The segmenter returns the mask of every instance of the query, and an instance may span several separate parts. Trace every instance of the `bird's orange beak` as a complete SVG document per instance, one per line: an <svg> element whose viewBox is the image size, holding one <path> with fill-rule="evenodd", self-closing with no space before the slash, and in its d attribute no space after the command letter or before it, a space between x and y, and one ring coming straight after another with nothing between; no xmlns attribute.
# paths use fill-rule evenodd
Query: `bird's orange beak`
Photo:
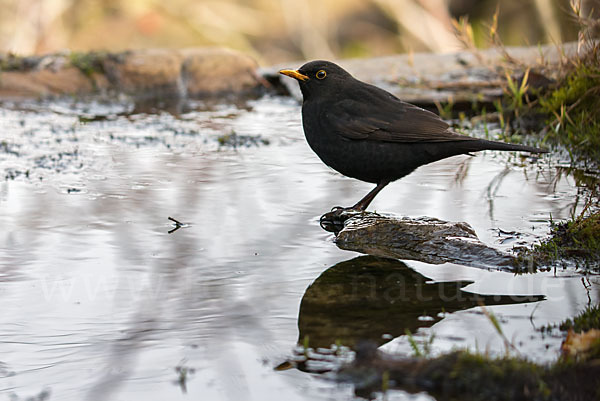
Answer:
<svg viewBox="0 0 600 401"><path fill-rule="evenodd" d="M291 77L300 81L305 81L309 79L309 77L308 76L303 74L296 70L280 70L279 73L287 76Z"/></svg>

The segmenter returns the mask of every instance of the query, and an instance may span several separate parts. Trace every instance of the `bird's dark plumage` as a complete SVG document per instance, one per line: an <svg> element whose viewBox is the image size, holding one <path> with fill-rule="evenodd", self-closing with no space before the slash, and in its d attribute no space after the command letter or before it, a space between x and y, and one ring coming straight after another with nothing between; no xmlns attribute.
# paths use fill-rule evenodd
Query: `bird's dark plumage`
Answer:
<svg viewBox="0 0 600 401"><path fill-rule="evenodd" d="M447 123L433 113L403 101L385 90L358 80L334 63L319 60L310 62L295 70L283 70L279 73L298 79L303 98L302 118L305 135L310 146L323 162L344 175L377 184L377 188L355 205L354 209L364 210L376 195L385 185L410 173L420 166L455 155L484 150L509 150L541 153L546 151L532 147L478 139L453 132Z"/></svg>

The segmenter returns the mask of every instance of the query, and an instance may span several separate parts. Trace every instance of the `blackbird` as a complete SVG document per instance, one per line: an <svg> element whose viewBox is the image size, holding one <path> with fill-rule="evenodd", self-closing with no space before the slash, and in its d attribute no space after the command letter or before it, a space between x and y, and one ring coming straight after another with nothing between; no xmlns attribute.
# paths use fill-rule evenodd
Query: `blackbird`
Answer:
<svg viewBox="0 0 600 401"><path fill-rule="evenodd" d="M324 163L345 176L376 184L375 188L353 206L344 210L364 211L379 192L389 183L407 175L422 165L456 155L485 150L523 151L543 154L548 151L539 148L475 138L453 132L447 123L434 113L402 101L385 90L358 80L339 66L331 62L318 60L306 63L297 70L280 70L281 74L294 78L298 81L303 96L302 113L303 129L309 145Z"/></svg>

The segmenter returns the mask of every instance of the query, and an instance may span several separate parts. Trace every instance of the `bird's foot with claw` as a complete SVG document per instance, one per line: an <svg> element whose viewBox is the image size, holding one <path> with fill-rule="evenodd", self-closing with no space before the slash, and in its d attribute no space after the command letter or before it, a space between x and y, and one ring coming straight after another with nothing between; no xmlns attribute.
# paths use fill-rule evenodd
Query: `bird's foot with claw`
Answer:
<svg viewBox="0 0 600 401"><path fill-rule="evenodd" d="M330 212L326 213L320 217L320 226L325 230L336 234L344 228L345 221L352 217L365 213L365 210L358 210L351 207L345 208L337 206L332 208Z"/></svg>

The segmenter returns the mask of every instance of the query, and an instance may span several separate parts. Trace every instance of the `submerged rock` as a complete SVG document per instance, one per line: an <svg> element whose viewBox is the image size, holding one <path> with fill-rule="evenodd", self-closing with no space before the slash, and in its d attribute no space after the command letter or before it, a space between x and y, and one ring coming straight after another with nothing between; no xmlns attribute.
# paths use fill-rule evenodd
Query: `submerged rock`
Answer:
<svg viewBox="0 0 600 401"><path fill-rule="evenodd" d="M471 226L464 222L449 222L429 217L412 218L406 217L398 217L368 212L357 214L344 215L343 211L339 217L343 223L343 227L336 235L335 243L342 249L350 250L372 255L400 259L416 260L432 264L453 263L482 268L497 268L512 271L515 257L482 243Z"/></svg>

